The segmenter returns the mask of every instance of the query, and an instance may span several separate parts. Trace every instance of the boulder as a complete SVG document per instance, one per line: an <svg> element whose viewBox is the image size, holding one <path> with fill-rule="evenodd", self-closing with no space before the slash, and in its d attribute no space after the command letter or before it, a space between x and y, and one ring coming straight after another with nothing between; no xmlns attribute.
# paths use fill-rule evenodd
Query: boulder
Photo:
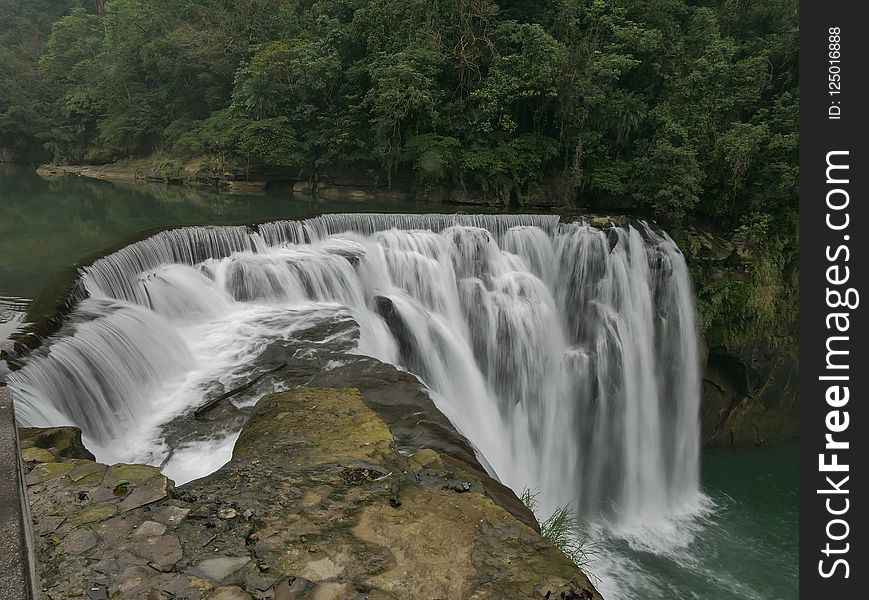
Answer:
<svg viewBox="0 0 869 600"><path fill-rule="evenodd" d="M18 428L22 457L25 462L55 462L51 459L82 459L95 461L94 455L83 445L81 428L68 426L64 427L42 428Z"/></svg>

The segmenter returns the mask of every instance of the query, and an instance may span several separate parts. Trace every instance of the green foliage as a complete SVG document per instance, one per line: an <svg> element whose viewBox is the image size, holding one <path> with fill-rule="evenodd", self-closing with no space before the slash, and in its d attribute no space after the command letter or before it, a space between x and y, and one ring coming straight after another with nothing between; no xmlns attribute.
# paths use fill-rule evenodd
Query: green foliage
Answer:
<svg viewBox="0 0 869 600"><path fill-rule="evenodd" d="M181 161L172 158L164 157L158 157L153 160L151 167L154 172L165 179L177 178L183 167Z"/></svg>
<svg viewBox="0 0 869 600"><path fill-rule="evenodd" d="M590 568L594 560L600 556L601 549L598 543L591 539L588 533L586 524L579 518L575 514L571 506L563 506L558 508L547 518L541 521L538 512L539 507L537 497L540 494L526 487L520 496L520 500L535 516L540 524L541 536L561 550L563 554L583 570L586 575L593 579L598 579Z"/></svg>
<svg viewBox="0 0 869 600"><path fill-rule="evenodd" d="M562 51L557 42L539 24L523 24L509 21L500 25L494 32L494 40L497 46L504 53L496 55L485 78L469 97L479 106L477 125L484 134L500 130L509 134L521 133L520 124L523 120L533 132L533 119L540 117L547 104L558 94L555 80L561 68Z"/></svg>
<svg viewBox="0 0 869 600"><path fill-rule="evenodd" d="M461 150L461 141L454 137L431 134L414 135L408 139L406 145L406 155L417 172L421 182L427 189L433 189L447 177L449 173L454 173L458 165L458 157Z"/></svg>
<svg viewBox="0 0 869 600"><path fill-rule="evenodd" d="M697 0L361 0L0 0L0 160L102 163L129 157L155 157L143 171L173 180L194 157L200 173L218 175L251 164L276 167L314 179L333 168L377 173L390 186L397 181L428 193L450 187L501 205L523 204L542 189L564 205L630 211L654 216L666 227L696 221L734 234L741 257L707 263L694 261L699 326L709 347L762 349L771 355L794 348L798 310L798 0L701 2ZM590 575L599 549L568 505L540 516L534 492L525 489L521 499L537 516L543 536ZM17 219L7 213L5 223L11 236ZM127 217L151 227L141 214Z"/></svg>
<svg viewBox="0 0 869 600"><path fill-rule="evenodd" d="M767 230L791 231L797 208L797 1L704 3L685 0L555 0L534 4L486 0L111 0L99 3L0 0L0 18L16 25L0 33L0 146L33 157L47 150L57 162L104 161L164 152L278 166L316 173L334 166L380 173L389 184L397 173L424 190L451 185L499 203L522 202L544 184L565 204L613 206L650 213L666 222L696 215L735 229L756 215L768 215ZM792 252L794 238L784 235L783 253Z"/></svg>
<svg viewBox="0 0 869 600"><path fill-rule="evenodd" d="M225 156L233 153L236 147L239 121L231 109L227 108L213 113L206 119L199 121L188 119L179 119L174 121L166 128L165 132L173 141L173 148L176 153L187 156L214 154Z"/></svg>
<svg viewBox="0 0 869 600"><path fill-rule="evenodd" d="M519 205L544 192L566 206L607 207L653 215L666 227L697 219L734 232L751 258L719 280L697 274L701 327L727 343L784 335L797 314L798 57L797 0L698 2L694 0L500 0L113 0L0 0L0 160L102 163L129 157L158 156L154 169L170 178L190 158L212 173L254 164L278 167L316 179L331 167L375 173L391 186L395 179L426 192L452 187L494 203Z"/></svg>
<svg viewBox="0 0 869 600"><path fill-rule="evenodd" d="M773 233L771 226L774 220L773 216L767 213L752 213L743 217L741 225L736 230L736 234L744 238L749 243L761 244Z"/></svg>
<svg viewBox="0 0 869 600"><path fill-rule="evenodd" d="M697 306L701 330L709 332L709 342L716 345L734 346L760 339L771 346L783 341L795 342L797 320L799 313L799 280L798 257L792 241L796 234L774 230L774 216L764 213L747 216L733 238L745 246L743 252L748 254L749 261L708 281L702 273L695 273L695 279L702 282L697 291Z"/></svg>

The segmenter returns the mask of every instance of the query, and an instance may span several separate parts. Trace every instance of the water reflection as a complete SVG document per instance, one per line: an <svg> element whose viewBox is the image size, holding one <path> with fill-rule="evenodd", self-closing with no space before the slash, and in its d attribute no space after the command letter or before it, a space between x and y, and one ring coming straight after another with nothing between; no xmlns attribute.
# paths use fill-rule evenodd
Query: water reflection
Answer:
<svg viewBox="0 0 869 600"><path fill-rule="evenodd" d="M308 196L294 195L289 191L256 195L240 195L159 184L117 184L80 177L41 178L30 168L0 165L0 295L36 298L55 275L110 248L116 247L143 231L160 227L191 225L241 224L314 215L325 212L416 212L436 210L431 204L385 199L359 201L353 200L314 200Z"/></svg>

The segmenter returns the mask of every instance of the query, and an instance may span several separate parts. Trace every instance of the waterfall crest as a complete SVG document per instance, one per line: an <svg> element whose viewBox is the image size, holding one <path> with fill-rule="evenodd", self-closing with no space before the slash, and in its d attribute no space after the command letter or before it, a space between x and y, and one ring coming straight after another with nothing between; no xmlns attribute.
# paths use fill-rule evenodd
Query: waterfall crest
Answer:
<svg viewBox="0 0 869 600"><path fill-rule="evenodd" d="M670 237L643 222L601 230L582 222L562 224L557 216L511 215L389 215L353 214L241 227L186 228L163 232L111 254L83 270L81 278L89 297L74 312L72 334L61 338L8 379L17 394L18 417L26 426L73 422L101 447L110 447L132 431L149 427L158 412L163 419L191 410L204 390L196 377L254 361L265 340L292 337L295 318L311 309L348 313L360 325L359 351L407 368L427 384L438 407L472 443L492 473L515 490L540 489L545 510L572 501L584 517L652 515L674 510L697 495L699 447L699 366L692 288L684 258Z"/></svg>

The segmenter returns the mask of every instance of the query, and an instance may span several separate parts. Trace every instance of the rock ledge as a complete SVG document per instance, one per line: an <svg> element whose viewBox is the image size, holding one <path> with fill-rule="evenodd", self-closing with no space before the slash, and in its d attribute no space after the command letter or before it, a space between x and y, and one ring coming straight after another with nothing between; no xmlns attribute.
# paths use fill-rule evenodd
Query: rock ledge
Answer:
<svg viewBox="0 0 869 600"><path fill-rule="evenodd" d="M485 494L484 475L453 458L425 448L409 459L397 453L390 429L363 401L357 389L303 389L271 395L261 400L239 438L231 461L212 475L177 488L157 468L144 465L103 465L92 461L79 449L73 428L22 430L29 496L33 511L40 579L44 598L112 598L376 600L429 598L448 599L601 599L589 581L562 553Z"/></svg>

